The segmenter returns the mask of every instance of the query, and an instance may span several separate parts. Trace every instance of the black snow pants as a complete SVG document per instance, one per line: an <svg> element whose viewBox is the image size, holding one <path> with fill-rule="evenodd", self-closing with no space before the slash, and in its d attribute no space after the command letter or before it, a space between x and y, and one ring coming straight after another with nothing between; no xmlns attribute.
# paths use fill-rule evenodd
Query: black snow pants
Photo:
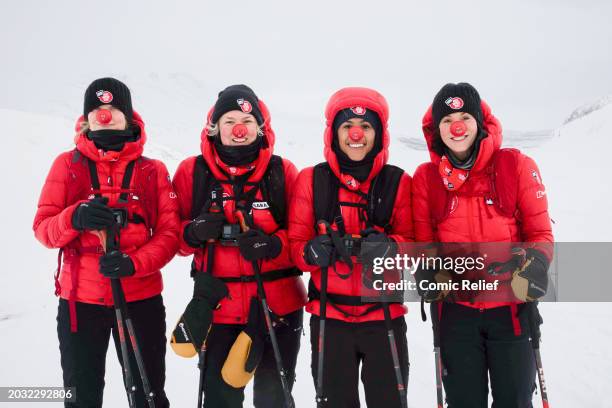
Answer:
<svg viewBox="0 0 612 408"><path fill-rule="evenodd" d="M351 323L333 319L327 319L325 329L325 346L323 378L323 396L327 398L326 408L355 408L360 407L358 387L361 366L361 380L364 387L367 407L401 408L401 404L385 321L374 321L359 323ZM408 347L406 335L407 328L404 316L392 320L392 325L397 344L397 348L404 385L407 386L409 366ZM312 357L311 365L312 375L316 387L318 354L319 316L312 315L310 324Z"/></svg>
<svg viewBox="0 0 612 408"><path fill-rule="evenodd" d="M244 388L234 388L226 383L221 376L221 370L232 345L244 327L240 325L226 324L213 324L207 338L207 348L205 366L204 393L204 408L242 408L244 399ZM263 356L255 372L253 387L254 408L279 408L284 406L284 396L270 340L267 336ZM286 324L279 324L274 328L279 345L283 367L286 373L288 385L292 389L295 379L295 370L300 344L300 338L303 332L303 308L283 317Z"/></svg>
<svg viewBox="0 0 612 408"><path fill-rule="evenodd" d="M524 304L518 305L514 318L510 305L488 309L479 309L453 303L443 303L440 322L440 342L443 367L443 380L448 408L488 408L489 382L493 401L492 408L532 408L532 396L536 386L535 382L536 370L534 353L530 340L529 310L522 310L533 305Z"/></svg>
<svg viewBox="0 0 612 408"><path fill-rule="evenodd" d="M119 362L123 365L115 317L114 308L105 306L76 302L78 325L78 332L72 333L70 329L69 304L66 300L60 299L58 308L57 325L64 387L76 387L76 402L66 402L64 407L77 408L102 408L106 357L111 331L114 340ZM133 322L150 384L155 395L155 406L159 408L170 407L164 390L165 378L166 329L165 312L162 296L159 295L148 299L128 303L128 311ZM130 348L130 357L134 380L137 387L136 407L148 407L142 391L142 385L136 362Z"/></svg>

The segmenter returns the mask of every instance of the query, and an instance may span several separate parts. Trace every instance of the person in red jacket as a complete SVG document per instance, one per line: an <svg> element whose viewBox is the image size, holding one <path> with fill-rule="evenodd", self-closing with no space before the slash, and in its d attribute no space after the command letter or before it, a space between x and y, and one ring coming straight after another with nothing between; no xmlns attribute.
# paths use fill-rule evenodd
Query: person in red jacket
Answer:
<svg viewBox="0 0 612 408"><path fill-rule="evenodd" d="M398 373L404 388L407 383L409 363L404 315L407 310L401 303L390 303L386 312L381 303L362 302L364 273L361 261L366 247L371 258L391 255L395 243L414 241L411 208L411 177L400 169L386 164L390 139L387 127L388 106L384 97L372 89L353 87L339 90L331 96L325 111L326 125L324 136L326 162L302 170L298 177L290 210L289 236L293 258L300 269L311 273L307 311L311 313L312 374L317 390L319 406L338 407L359 407L358 381L360 364L367 406L405 407L405 396L398 396ZM321 305L322 273L328 270L326 313L326 331L323 338L324 356L321 387L318 365ZM388 329L393 329L401 372L394 372L394 362L388 338ZM339 236L347 248L336 247L333 242ZM321 230L320 220L330 223L331 230ZM372 209L387 207L386 214L378 214ZM351 258L338 259L345 249ZM377 206L367 205L376 200ZM354 251L360 245L361 251Z"/></svg>
<svg viewBox="0 0 612 408"><path fill-rule="evenodd" d="M193 256L192 275L195 281L194 298L183 317L196 326L199 309L207 305L192 306L213 290L214 281L222 288L209 307L214 309L210 331L205 337L206 351L204 390L204 407L242 407L245 383L238 384L223 371L230 349L241 332L247 330L250 317L260 309L254 267L260 271L269 308L275 321L274 327L289 388L293 386L302 329L303 307L306 301L305 288L290 256L287 232L287 205L295 184L297 169L289 160L273 155L275 137L268 108L246 85L232 85L220 92L214 106L208 113L206 125L201 134L201 155L188 158L180 164L173 181L179 200L182 229L179 253L184 256ZM254 378L254 406L259 407L283 407L283 392L271 344L268 339L261 350L251 349L251 353L262 353L257 357L250 356L249 361L258 360L246 372L256 367ZM192 332L207 332L208 327L192 328Z"/></svg>
<svg viewBox="0 0 612 408"><path fill-rule="evenodd" d="M534 303L522 303L526 299L537 299L545 294L553 239L545 192L539 170L534 161L515 149L501 149L502 137L501 125L473 86L466 83L446 84L438 93L423 119L423 130L432 161L420 165L414 174L413 207L416 241L431 243L453 243L466 243L471 248L486 248L488 274L465 272L460 279L500 280L500 287L492 292L478 291L446 293L435 290L420 291L427 301L432 301L432 321L439 337L443 367L443 380L449 408L483 408L488 406L488 383L490 379L494 407L530 408L535 387L536 366L530 336L535 337L534 326L539 333L539 315ZM418 270L416 277L419 282L442 281L438 278L443 270ZM529 292L519 298L514 285L520 278L528 282ZM492 270L493 258L498 259L499 271ZM444 271L453 279L459 277L452 271Z"/></svg>
<svg viewBox="0 0 612 408"><path fill-rule="evenodd" d="M129 311L137 333L146 369L157 407L169 406L164 390L165 374L165 310L162 299L162 278L160 269L172 259L178 247L178 206L166 168L162 162L141 156L146 139L143 120L132 108L130 91L125 84L113 78L102 78L92 82L85 92L84 111L76 126L75 149L61 154L55 159L41 192L33 227L37 239L48 248L60 248L63 253L63 265L56 281L56 294L60 296L57 323L64 387L76 387L76 403L66 402L66 407L102 407L106 353L111 330L119 356L119 343L109 278L121 278ZM127 222L120 232L120 248L105 253L99 233L114 225L119 208ZM139 391L136 395L137 407L146 406L135 362L131 361Z"/></svg>

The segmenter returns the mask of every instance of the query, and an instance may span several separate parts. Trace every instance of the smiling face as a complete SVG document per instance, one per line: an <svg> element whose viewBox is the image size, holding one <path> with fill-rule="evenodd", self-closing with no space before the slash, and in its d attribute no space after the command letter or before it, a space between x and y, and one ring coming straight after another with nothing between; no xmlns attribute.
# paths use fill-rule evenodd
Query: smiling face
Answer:
<svg viewBox="0 0 612 408"><path fill-rule="evenodd" d="M220 118L218 122L219 131L222 144L228 146L249 145L256 139L258 127L254 116L250 114L237 110L233 110L225 113ZM234 126L238 124L245 125L247 130L246 134L235 135L233 132Z"/></svg>
<svg viewBox="0 0 612 408"><path fill-rule="evenodd" d="M456 112L443 117L439 125L440 136L442 141L455 156L460 160L464 160L468 157L470 153L478 132L478 128L476 120L471 114L464 112ZM455 134L451 130L451 125L455 122L463 122L465 130ZM454 125L459 128L460 126Z"/></svg>
<svg viewBox="0 0 612 408"><path fill-rule="evenodd" d="M127 121L125 116L123 112L115 107L111 105L106 104L100 106L92 111L88 113L87 120L89 124L89 129L93 131L109 129L107 130L123 130L127 128ZM96 116L97 112L101 109L105 109L111 112L112 116L111 120L105 124L99 122Z"/></svg>
<svg viewBox="0 0 612 408"><path fill-rule="evenodd" d="M371 124L363 119L359 118L351 118L341 124L337 131L339 147L352 161L361 161L374 146L375 138L375 131ZM358 139L351 138L349 135L349 130L354 126L360 127L364 134Z"/></svg>

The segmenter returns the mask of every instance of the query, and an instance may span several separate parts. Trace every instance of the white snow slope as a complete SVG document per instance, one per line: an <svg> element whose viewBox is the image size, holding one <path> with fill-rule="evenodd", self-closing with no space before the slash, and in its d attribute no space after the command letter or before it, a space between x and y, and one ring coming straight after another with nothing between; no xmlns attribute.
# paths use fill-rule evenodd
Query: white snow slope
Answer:
<svg viewBox="0 0 612 408"><path fill-rule="evenodd" d="M45 249L34 238L31 227L39 192L49 167L57 154L72 147L72 122L59 117L0 109L0 121L3 125L1 172L4 177L4 191L1 203L3 232L0 237L3 265L0 317L1 342L0 353L0 386L60 386L62 381L55 324L57 300L53 295L53 274L57 252ZM530 143L524 150L538 161L548 191L552 217L555 221L555 236L558 241L611 241L612 217L608 209L612 196L607 167L607 148L612 146L612 105L607 105L557 129L552 137L541 143ZM612 306L608 304L559 304L542 304L544 320L542 350L551 404L554 408L610 407L608 390L612 361L610 353ZM431 332L429 323L421 323L417 304L411 304L408 319L408 336L412 363L409 388L409 407L433 407L435 402ZM167 358L167 393L173 406L194 406L197 383L196 361L178 358L169 351ZM164 296L167 307L168 325L172 326L190 296L191 282L188 277L189 259L176 257L164 270L165 286ZM299 408L314 407L314 390L310 374L307 326L299 361L297 382L294 394ZM299 167L313 163L321 157L321 138L312 139L306 144L287 142L279 135L278 153L293 159ZM105 398L105 407L127 406L115 350L111 345L108 355ZM417 164L427 159L426 152L412 150L394 138L392 161L412 172ZM163 159L172 171L187 152L179 152L151 143L145 154ZM252 394L249 388L244 407L251 406ZM155 140L157 129L149 128L150 140ZM539 405L539 396L535 396L534 405Z"/></svg>

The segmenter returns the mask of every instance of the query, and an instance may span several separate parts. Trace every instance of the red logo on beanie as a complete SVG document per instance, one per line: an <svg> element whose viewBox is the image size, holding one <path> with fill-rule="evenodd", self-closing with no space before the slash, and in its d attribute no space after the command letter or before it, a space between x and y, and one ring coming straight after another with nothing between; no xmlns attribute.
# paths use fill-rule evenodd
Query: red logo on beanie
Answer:
<svg viewBox="0 0 612 408"><path fill-rule="evenodd" d="M362 116L366 114L367 111L365 107L361 106L354 106L356 107L351 107L350 109L354 114Z"/></svg>
<svg viewBox="0 0 612 408"><path fill-rule="evenodd" d="M237 102L241 109L244 113L250 113L252 110L252 106L250 102L241 98L237 100Z"/></svg>
<svg viewBox="0 0 612 408"><path fill-rule="evenodd" d="M457 110L460 109L464 106L464 100L459 97L450 97L444 101L451 109Z"/></svg>
<svg viewBox="0 0 612 408"><path fill-rule="evenodd" d="M101 102L105 104L109 104L113 100L113 96L111 92L103 90L97 90L96 95Z"/></svg>

